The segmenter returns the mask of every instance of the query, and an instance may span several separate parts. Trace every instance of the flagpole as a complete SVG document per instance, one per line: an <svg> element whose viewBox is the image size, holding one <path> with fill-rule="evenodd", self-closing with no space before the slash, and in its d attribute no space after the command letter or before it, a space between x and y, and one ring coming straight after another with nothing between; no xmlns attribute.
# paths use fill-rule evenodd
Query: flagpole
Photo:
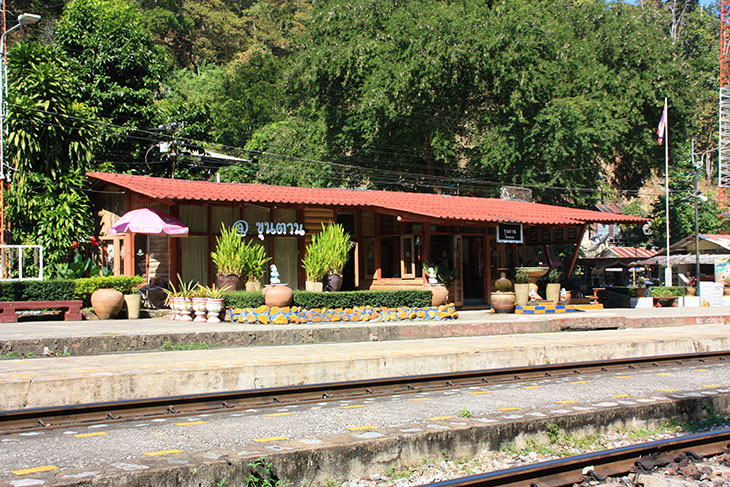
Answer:
<svg viewBox="0 0 730 487"><path fill-rule="evenodd" d="M669 120L668 119L668 99L665 97L664 109L666 110L665 137L664 136L665 152L665 206L666 228L666 258L665 281L665 286L672 286L672 273L670 261L670 244L669 211L669 172L668 156L669 152L668 135Z"/></svg>

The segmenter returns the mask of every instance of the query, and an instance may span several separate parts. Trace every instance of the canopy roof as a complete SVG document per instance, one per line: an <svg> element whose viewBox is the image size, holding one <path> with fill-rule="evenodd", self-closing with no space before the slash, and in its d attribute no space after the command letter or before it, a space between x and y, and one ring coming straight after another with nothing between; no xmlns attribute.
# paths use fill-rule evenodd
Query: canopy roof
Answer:
<svg viewBox="0 0 730 487"><path fill-rule="evenodd" d="M425 218L474 222L517 222L536 225L564 225L590 223L644 224L648 219L632 216L528 202L510 201L501 199L442 195L426 193L415 193L333 188L314 188L279 186L244 183L221 183L202 181L193 181L112 173L88 172L87 177L109 183L153 199L171 202L254 203L289 204L377 209L394 212L406 219Z"/></svg>
<svg viewBox="0 0 730 487"><path fill-rule="evenodd" d="M681 264L692 264L696 263L696 254L678 254L669 256L669 263L673 266ZM656 265L665 266L667 262L667 255L657 255L648 259L632 262L631 265L642 265L640 266ZM730 257L730 254L700 254L700 264L714 264L715 260L718 259Z"/></svg>

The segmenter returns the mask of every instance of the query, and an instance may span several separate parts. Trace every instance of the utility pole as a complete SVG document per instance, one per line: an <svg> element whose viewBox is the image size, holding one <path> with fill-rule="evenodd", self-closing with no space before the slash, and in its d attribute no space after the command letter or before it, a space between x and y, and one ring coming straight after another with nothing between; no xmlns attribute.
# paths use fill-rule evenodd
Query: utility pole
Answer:
<svg viewBox="0 0 730 487"><path fill-rule="evenodd" d="M693 169L693 182L694 198L693 196L695 218L694 221L695 245L695 252L696 256L695 263L696 271L695 269L696 289L697 297L701 296L700 283L700 253L699 246L698 223L698 203L699 195L698 190L699 168L695 160L695 139L693 136L692 141L691 153ZM701 297L700 297L700 306L702 302Z"/></svg>

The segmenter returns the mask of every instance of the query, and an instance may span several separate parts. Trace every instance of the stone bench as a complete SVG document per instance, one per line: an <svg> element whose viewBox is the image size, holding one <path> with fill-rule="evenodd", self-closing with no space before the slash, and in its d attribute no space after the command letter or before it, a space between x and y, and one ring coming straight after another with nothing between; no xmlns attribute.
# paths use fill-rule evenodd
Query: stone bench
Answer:
<svg viewBox="0 0 730 487"><path fill-rule="evenodd" d="M56 301L4 301L0 302L0 323L10 323L17 322L18 317L17 310L40 309L65 309L64 320L82 320L81 308L83 302L80 300L58 300Z"/></svg>

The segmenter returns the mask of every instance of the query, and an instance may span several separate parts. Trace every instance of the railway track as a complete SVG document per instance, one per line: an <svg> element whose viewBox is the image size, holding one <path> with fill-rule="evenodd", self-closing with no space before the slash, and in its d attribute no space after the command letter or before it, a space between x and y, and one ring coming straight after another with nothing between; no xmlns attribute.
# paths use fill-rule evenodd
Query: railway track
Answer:
<svg viewBox="0 0 730 487"><path fill-rule="evenodd" d="M684 457L695 460L727 452L730 447L730 429L721 430L640 444L609 450L580 455L557 460L528 465L431 484L422 487L486 487L490 486L513 487L559 487L604 479L634 473L645 473Z"/></svg>
<svg viewBox="0 0 730 487"><path fill-rule="evenodd" d="M220 392L51 407L0 411L0 435L50 428L63 428L71 426L102 423L133 421L180 414L185 415L240 410L257 407L278 407L284 404L303 404L325 400L344 400L449 389L469 386L534 380L549 377L574 376L605 372L648 369L666 366L689 366L730 361L730 351L670 355L560 364L555 364L388 378L272 388Z"/></svg>

